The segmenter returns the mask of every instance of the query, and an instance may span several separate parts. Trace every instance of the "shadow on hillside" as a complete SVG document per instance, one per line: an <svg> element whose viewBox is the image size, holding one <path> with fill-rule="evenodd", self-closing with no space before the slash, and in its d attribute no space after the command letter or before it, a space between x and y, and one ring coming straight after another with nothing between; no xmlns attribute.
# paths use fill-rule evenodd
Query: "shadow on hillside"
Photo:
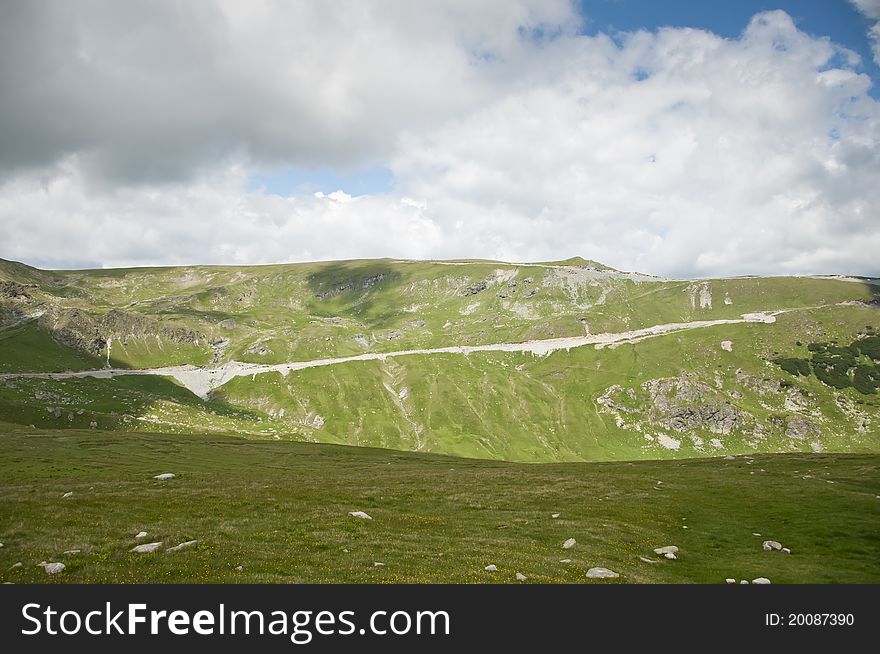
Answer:
<svg viewBox="0 0 880 654"><path fill-rule="evenodd" d="M392 268L385 262L335 262L323 266L318 270L307 276L306 280L309 290L307 305L313 315L328 317L348 317L357 319L371 326L381 326L398 314L398 310L383 306L382 297L378 291L388 292L405 281L403 273Z"/></svg>
<svg viewBox="0 0 880 654"><path fill-rule="evenodd" d="M232 405L222 399L215 399L205 402L169 378L157 376L118 376L110 379L76 378L62 380L40 379L12 379L10 384L0 384L0 421L20 425L51 429L89 429L92 421L102 430L133 429L156 416L156 424L175 422L175 413L180 412L179 423L192 423L189 432L198 433L205 430L208 420L199 420L199 414L209 417L255 422L263 416L257 412ZM156 406L159 402L170 403L160 411Z"/></svg>

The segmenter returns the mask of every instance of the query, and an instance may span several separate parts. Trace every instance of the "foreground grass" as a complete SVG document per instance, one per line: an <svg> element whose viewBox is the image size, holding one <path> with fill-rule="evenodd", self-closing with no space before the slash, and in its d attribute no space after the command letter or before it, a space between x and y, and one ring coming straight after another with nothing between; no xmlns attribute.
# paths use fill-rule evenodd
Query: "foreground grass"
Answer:
<svg viewBox="0 0 880 654"><path fill-rule="evenodd" d="M527 575L529 582L585 582L588 568L601 565L622 573L619 581L634 583L723 583L726 577L752 579L763 575L775 583L880 583L880 456L795 454L696 460L528 465L306 443L245 441L233 438L88 431L38 432L9 428L0 435L0 580L14 582L222 582L229 583L380 582L513 582L516 571ZM664 544L681 547L680 560L645 564L638 556L657 558L651 550ZM144 542L162 540L165 547L152 554L129 554L139 530L150 532ZM34 564L43 561L64 561L67 570L51 578ZM773 539L792 549L792 555L762 551L762 540ZM195 538L200 542L192 549L166 554L164 548ZM346 513L365 510L374 520L356 520ZM560 544L569 537L578 539L575 549L563 551ZM177 478L159 483L153 475L173 471ZM499 567L494 574L482 569L492 562Z"/></svg>

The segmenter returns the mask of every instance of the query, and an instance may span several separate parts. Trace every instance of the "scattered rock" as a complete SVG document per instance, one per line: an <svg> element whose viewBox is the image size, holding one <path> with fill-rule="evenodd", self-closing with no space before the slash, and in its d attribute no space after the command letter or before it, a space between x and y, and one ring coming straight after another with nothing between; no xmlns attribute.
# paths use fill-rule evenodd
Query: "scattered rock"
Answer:
<svg viewBox="0 0 880 654"><path fill-rule="evenodd" d="M659 563L659 561L651 559L647 557L641 556L639 556L639 559L643 562L651 564Z"/></svg>
<svg viewBox="0 0 880 654"><path fill-rule="evenodd" d="M765 540L762 545L762 546L765 551L780 550L783 548L780 542L769 540Z"/></svg>
<svg viewBox="0 0 880 654"><path fill-rule="evenodd" d="M781 552L788 554L791 554L791 549L786 547L781 548Z"/></svg>
<svg viewBox="0 0 880 654"><path fill-rule="evenodd" d="M485 572L486 571L492 572L497 571L497 566L493 564L491 564L484 567Z"/></svg>
<svg viewBox="0 0 880 654"><path fill-rule="evenodd" d="M15 569L23 567L23 563L21 562L16 562L16 563L12 565L10 569Z"/></svg>
<svg viewBox="0 0 880 654"><path fill-rule="evenodd" d="M561 562L559 563L565 564L569 564L573 561L570 559L563 559L559 561Z"/></svg>
<svg viewBox="0 0 880 654"><path fill-rule="evenodd" d="M198 540L192 540L183 542L175 546L166 549L166 552L174 552L182 550L193 546L199 542Z"/></svg>
<svg viewBox="0 0 880 654"><path fill-rule="evenodd" d="M736 584L736 580L732 578L728 578L725 580L727 584Z"/></svg>
<svg viewBox="0 0 880 654"><path fill-rule="evenodd" d="M73 497L73 492L67 492L62 495L62 499L71 497L72 495Z"/></svg>
<svg viewBox="0 0 880 654"><path fill-rule="evenodd" d="M524 574L517 572L515 576L516 580L519 581L526 581L527 578Z"/></svg>
<svg viewBox="0 0 880 654"><path fill-rule="evenodd" d="M235 567L235 569L236 571L241 572L243 571L243 566L241 565L239 565Z"/></svg>
<svg viewBox="0 0 880 654"><path fill-rule="evenodd" d="M47 574L52 575L57 574L61 572L66 568L65 564L58 562L42 562L37 564L37 566L42 567Z"/></svg>
<svg viewBox="0 0 880 654"><path fill-rule="evenodd" d="M731 352L733 348L733 344L732 341L726 340L721 342L721 348L727 352Z"/></svg>
<svg viewBox="0 0 880 654"><path fill-rule="evenodd" d="M603 567L592 567L587 572L587 578L598 578L602 579L613 578L617 578L621 575L611 570Z"/></svg>
<svg viewBox="0 0 880 654"><path fill-rule="evenodd" d="M740 583L742 585L747 585L750 583L746 580L741 580Z"/></svg>
<svg viewBox="0 0 880 654"><path fill-rule="evenodd" d="M65 555L70 555L82 553L80 549L70 549L72 550L67 550L62 553Z"/></svg>
<svg viewBox="0 0 880 654"><path fill-rule="evenodd" d="M736 458L735 456L731 455L727 455L722 458L725 460L735 460Z"/></svg>
<svg viewBox="0 0 880 654"><path fill-rule="evenodd" d="M373 565L375 567L385 567L385 563L381 562L374 562Z"/></svg>
<svg viewBox="0 0 880 654"><path fill-rule="evenodd" d="M167 480L175 478L176 475L172 473L164 473L154 476L154 479L159 480Z"/></svg>
<svg viewBox="0 0 880 654"><path fill-rule="evenodd" d="M129 551L135 553L149 553L154 551L158 549L164 543L160 542L154 542L135 546Z"/></svg>
<svg viewBox="0 0 880 654"><path fill-rule="evenodd" d="M463 296L467 297L468 296L474 295L483 291L488 287L487 283L485 281L481 281L467 287L463 292Z"/></svg>
<svg viewBox="0 0 880 654"><path fill-rule="evenodd" d="M576 541L574 538L570 538L565 541L564 542L562 546L563 549L571 549L575 547L576 545Z"/></svg>
<svg viewBox="0 0 880 654"><path fill-rule="evenodd" d="M555 519L559 518L560 514L561 513L553 513L552 515L551 513L551 518Z"/></svg>
<svg viewBox="0 0 880 654"><path fill-rule="evenodd" d="M753 579L751 583L754 584L769 584L771 583L769 579L762 577L758 577L760 578Z"/></svg>
<svg viewBox="0 0 880 654"><path fill-rule="evenodd" d="M96 421L90 421L89 428L92 429L96 429L98 425Z"/></svg>
<svg viewBox="0 0 880 654"><path fill-rule="evenodd" d="M136 539L140 539L144 538L148 535L147 532L143 531L139 531L135 536Z"/></svg>
<svg viewBox="0 0 880 654"><path fill-rule="evenodd" d="M361 511L352 511L348 513L348 515L355 518L367 520L372 520L373 518L365 512Z"/></svg>
<svg viewBox="0 0 880 654"><path fill-rule="evenodd" d="M756 537L760 537L762 534L757 532L753 532L752 535Z"/></svg>
<svg viewBox="0 0 880 654"><path fill-rule="evenodd" d="M666 555L670 554L674 555L679 552L679 547L672 545L668 545L670 546L665 546L653 549L654 553L662 555Z"/></svg>

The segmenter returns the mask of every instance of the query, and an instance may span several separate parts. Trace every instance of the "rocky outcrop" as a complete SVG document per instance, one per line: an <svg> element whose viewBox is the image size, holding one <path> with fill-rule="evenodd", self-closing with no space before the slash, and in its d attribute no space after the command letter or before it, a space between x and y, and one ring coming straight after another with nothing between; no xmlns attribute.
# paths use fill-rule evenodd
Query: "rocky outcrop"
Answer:
<svg viewBox="0 0 880 654"><path fill-rule="evenodd" d="M785 430L785 435L796 440L805 440L819 436L822 430L816 425L810 421L800 416L794 415L787 418Z"/></svg>
<svg viewBox="0 0 880 654"><path fill-rule="evenodd" d="M649 412L655 420L667 428L682 432L701 429L720 434L728 434L745 426L746 418L744 413L728 402L718 390L694 379L687 373L683 373L678 377L652 380L642 385L649 395L651 405Z"/></svg>
<svg viewBox="0 0 880 654"><path fill-rule="evenodd" d="M47 311L40 317L38 322L39 326L50 334L55 341L72 348L94 355L99 355L106 345L106 338L102 335L100 325L88 314L78 309L53 309Z"/></svg>
<svg viewBox="0 0 880 654"><path fill-rule="evenodd" d="M31 295L27 292L27 287L17 283L9 281L0 282L0 299L5 300L11 300L19 302L30 302L32 299Z"/></svg>
<svg viewBox="0 0 880 654"><path fill-rule="evenodd" d="M339 295L345 292L357 290L362 290L366 291L383 282L386 278L386 273L380 273L365 277L358 280L348 280L333 282L328 289L317 292L315 295L319 300L325 300Z"/></svg>
<svg viewBox="0 0 880 654"><path fill-rule="evenodd" d="M197 345L207 340L204 334L183 326L164 323L137 313L112 310L98 319L79 309L67 309L51 308L40 317L38 324L58 342L73 348L98 356L105 348L109 339L125 342L132 338L155 337L163 338L175 343Z"/></svg>
<svg viewBox="0 0 880 654"><path fill-rule="evenodd" d="M477 294L487 289L488 285L486 281L480 281L466 287L462 293L462 295L466 297Z"/></svg>

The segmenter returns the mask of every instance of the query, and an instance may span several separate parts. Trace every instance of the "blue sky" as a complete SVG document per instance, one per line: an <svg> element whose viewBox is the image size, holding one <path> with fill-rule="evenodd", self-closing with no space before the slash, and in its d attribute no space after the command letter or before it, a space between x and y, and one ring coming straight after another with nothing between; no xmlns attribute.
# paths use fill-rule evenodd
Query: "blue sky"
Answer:
<svg viewBox="0 0 880 654"><path fill-rule="evenodd" d="M848 0L737 0L730 2L683 0L581 0L577 3L584 18L583 34L626 32L644 29L651 31L664 27L690 27L706 30L728 38L738 37L754 15L763 11L779 9L786 11L795 21L799 29L815 36L824 36L858 53L862 61L856 69L880 80L880 71L873 60L867 34L870 23ZM346 170L327 168L307 169L295 167L281 167L256 173L250 179L250 187L284 197L318 192L329 193L341 189L353 196L391 191L394 180L392 172L384 167L370 167ZM875 98L880 97L880 86L875 84L870 93Z"/></svg>

